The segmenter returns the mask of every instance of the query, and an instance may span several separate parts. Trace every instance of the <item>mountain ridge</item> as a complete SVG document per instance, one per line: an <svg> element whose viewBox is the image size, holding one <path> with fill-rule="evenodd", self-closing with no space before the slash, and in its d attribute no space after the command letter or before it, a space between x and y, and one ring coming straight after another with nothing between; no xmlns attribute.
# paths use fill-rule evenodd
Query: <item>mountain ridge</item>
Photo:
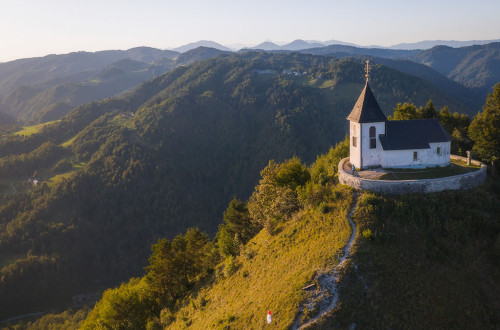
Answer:
<svg viewBox="0 0 500 330"><path fill-rule="evenodd" d="M78 106L58 121L46 124L35 133L9 133L0 140L0 189L8 195L0 195L0 259L10 261L0 272L6 276L0 284L0 296L0 309L6 317L57 303L64 303L73 295L111 286L141 273L151 244L161 237L171 238L192 225L214 235L225 204L234 196L247 198L258 179L258 172L272 159L279 161L297 155L308 163L332 144L343 139L347 132L346 118L363 86L363 61L299 54L250 53L225 55L179 67L142 84L134 90L120 96ZM389 115L397 102L413 102L423 106L431 96L437 108L448 104L453 111L461 105L423 80L382 65L374 65L371 85L382 108ZM26 177L34 176L46 182L39 187L28 186ZM304 76L282 74L284 70L310 73ZM21 194L12 196L11 182ZM23 232L30 236L29 240L19 238Z"/></svg>

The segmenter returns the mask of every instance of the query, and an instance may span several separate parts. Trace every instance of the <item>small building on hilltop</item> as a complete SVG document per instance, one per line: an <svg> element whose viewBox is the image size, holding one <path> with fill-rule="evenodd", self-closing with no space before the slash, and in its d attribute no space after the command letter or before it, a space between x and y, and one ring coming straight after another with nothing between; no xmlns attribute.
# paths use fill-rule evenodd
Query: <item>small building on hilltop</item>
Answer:
<svg viewBox="0 0 500 330"><path fill-rule="evenodd" d="M378 167L387 168L420 168L440 166L447 166L450 162L451 137L437 119L428 119L393 121L388 121L383 113L370 88L368 82L370 68L367 60L366 73L366 84L353 109L347 118L350 122L350 163L356 167L362 169Z"/></svg>

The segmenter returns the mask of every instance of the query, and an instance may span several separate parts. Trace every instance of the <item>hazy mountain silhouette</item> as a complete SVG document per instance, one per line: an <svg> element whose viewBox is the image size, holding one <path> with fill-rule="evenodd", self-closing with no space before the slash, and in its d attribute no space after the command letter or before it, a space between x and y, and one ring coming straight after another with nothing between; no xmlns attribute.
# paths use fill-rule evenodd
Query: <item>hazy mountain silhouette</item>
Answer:
<svg viewBox="0 0 500 330"><path fill-rule="evenodd" d="M172 51L183 53L196 48L201 47L206 47L213 48L224 51L232 51L231 49L227 47L213 41L205 40L201 40L196 42L191 43L172 49Z"/></svg>

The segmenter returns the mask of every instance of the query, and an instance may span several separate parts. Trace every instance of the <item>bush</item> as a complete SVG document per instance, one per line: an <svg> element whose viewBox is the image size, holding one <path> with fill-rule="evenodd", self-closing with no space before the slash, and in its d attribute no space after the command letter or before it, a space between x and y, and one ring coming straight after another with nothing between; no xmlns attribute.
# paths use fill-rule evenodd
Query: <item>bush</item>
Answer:
<svg viewBox="0 0 500 330"><path fill-rule="evenodd" d="M321 202L318 207L318 211L324 214L326 214L329 210L329 208L328 203L324 202Z"/></svg>
<svg viewBox="0 0 500 330"><path fill-rule="evenodd" d="M372 231L368 228L368 229L363 230L362 235L363 238L367 240L371 240L373 237Z"/></svg>
<svg viewBox="0 0 500 330"><path fill-rule="evenodd" d="M224 264L224 275L226 278L231 276L232 275L237 271L238 267L238 265L236 259L232 256L230 256L226 258Z"/></svg>
<svg viewBox="0 0 500 330"><path fill-rule="evenodd" d="M366 194L364 194L362 198L362 202L367 205L377 206L378 205L382 203L383 201L381 198L375 195L368 193Z"/></svg>
<svg viewBox="0 0 500 330"><path fill-rule="evenodd" d="M162 325L166 327L166 326L170 325L174 320L175 322L175 317L171 310L167 308L165 308L161 310L160 315L160 321Z"/></svg>

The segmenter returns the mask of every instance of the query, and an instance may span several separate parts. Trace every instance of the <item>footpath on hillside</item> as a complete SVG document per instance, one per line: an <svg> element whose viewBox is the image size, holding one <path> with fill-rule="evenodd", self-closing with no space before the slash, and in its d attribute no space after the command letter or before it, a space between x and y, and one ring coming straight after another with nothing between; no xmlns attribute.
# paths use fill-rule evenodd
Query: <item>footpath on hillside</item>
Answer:
<svg viewBox="0 0 500 330"><path fill-rule="evenodd" d="M350 238L347 245L343 248L343 254L339 260L339 263L328 273L318 275L315 279L319 285L312 296L307 301L303 303L300 309L300 312L293 324L292 329L300 329L305 328L311 325L324 315L329 312L337 306L339 297L338 290L338 284L340 277L340 271L346 264L347 259L351 256L351 250L356 234L356 227L352 219L357 203L358 194L354 190L352 205L347 217L352 230ZM318 314L303 324L301 322L306 309L310 311L311 310L319 309Z"/></svg>

